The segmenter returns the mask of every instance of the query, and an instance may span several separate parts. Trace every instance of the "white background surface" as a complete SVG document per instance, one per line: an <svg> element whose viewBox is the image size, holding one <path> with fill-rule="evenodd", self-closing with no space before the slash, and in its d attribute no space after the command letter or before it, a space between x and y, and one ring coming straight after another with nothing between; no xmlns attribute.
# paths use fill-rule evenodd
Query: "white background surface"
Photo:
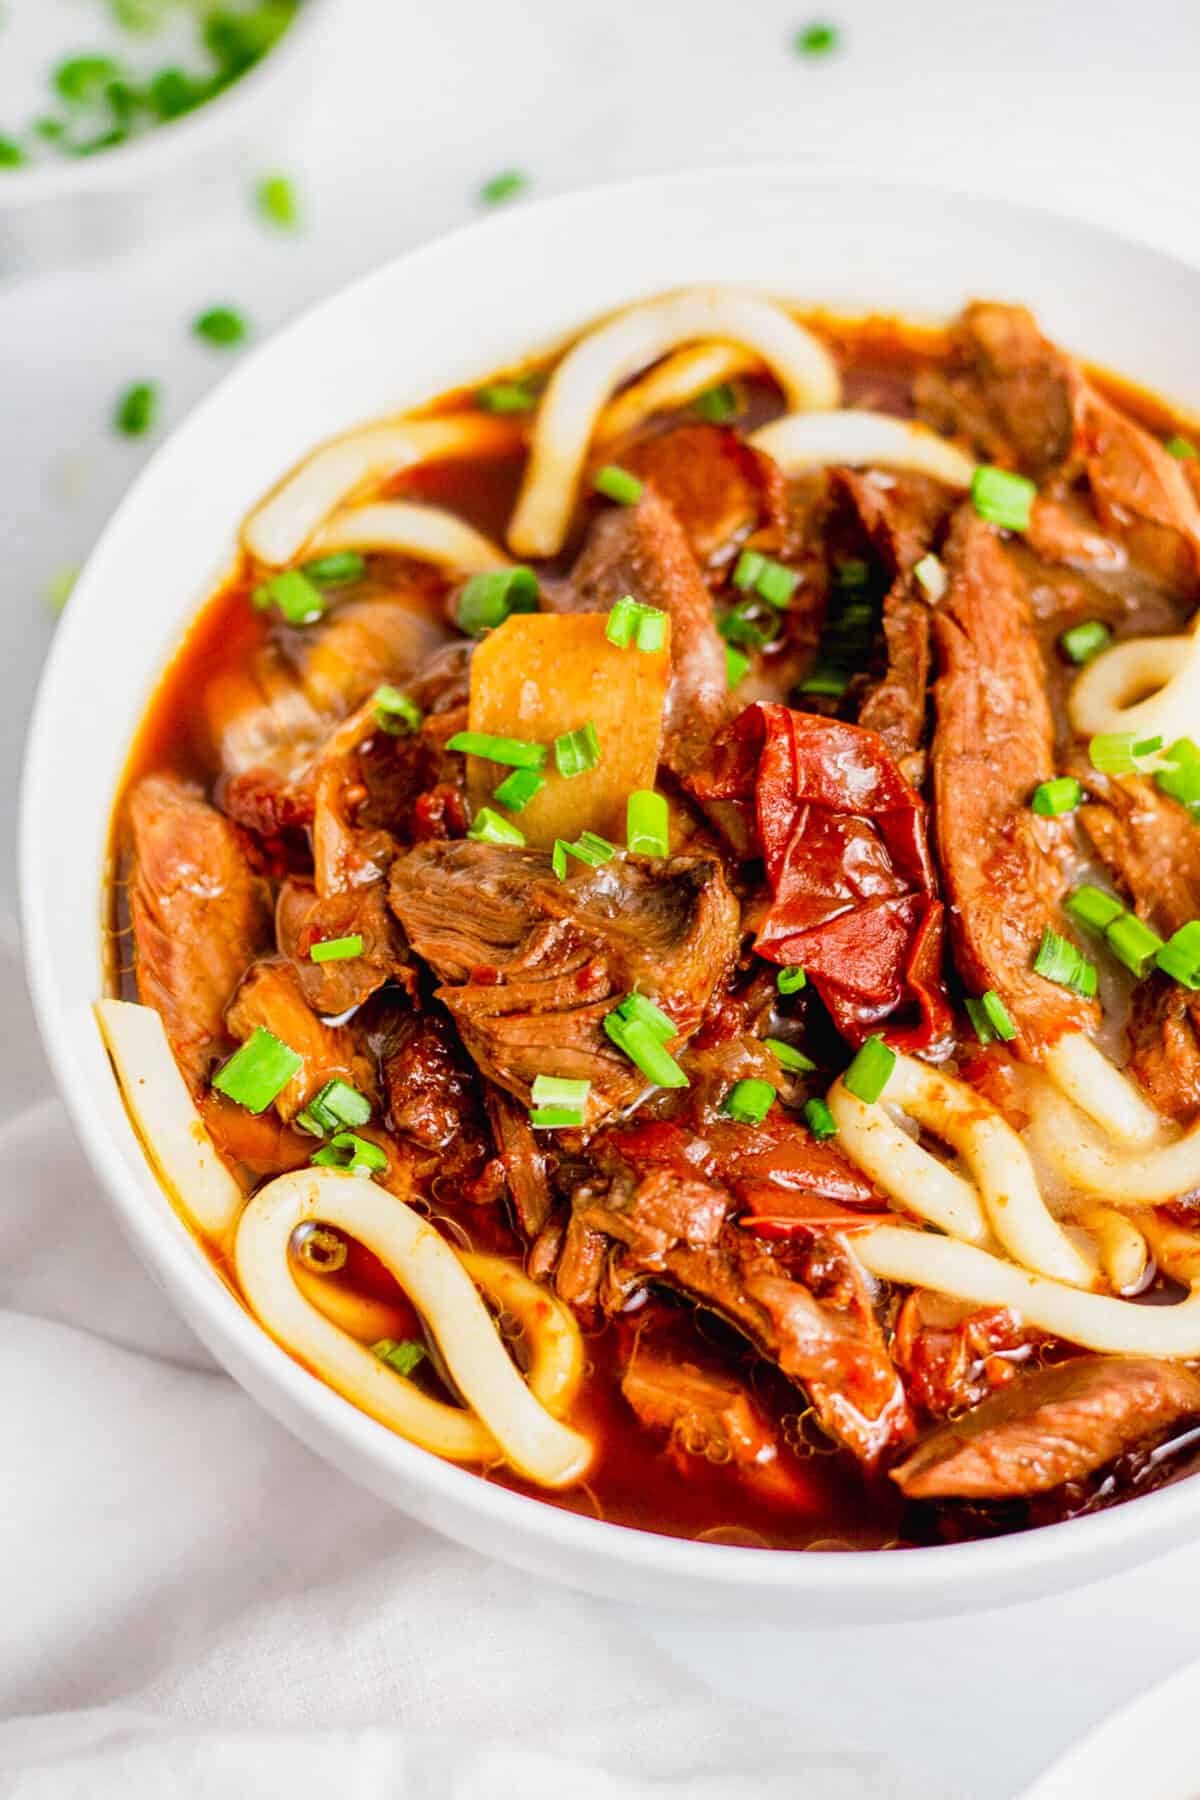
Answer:
<svg viewBox="0 0 1200 1800"><path fill-rule="evenodd" d="M246 309L263 332L379 260L471 217L478 183L503 166L525 167L537 192L687 164L781 156L831 161L1045 201L1200 258L1195 186L1200 14L1189 4L935 4L933 0L838 0L826 10L846 34L841 56L812 64L789 56L789 33L810 11L775 0L520 0L344 1L346 24L313 91L294 96L291 130L269 149L269 161L297 174L309 227L296 239L266 233L249 210L246 188L221 197L209 224L112 264L0 285L0 669L0 833L10 842L19 748L37 668L53 627L39 595L60 568L78 562L150 447L116 441L107 427L114 395L133 378L164 381L164 428L180 417L226 365L188 336L188 320L206 305L225 301ZM1081 1593L1016 1611L935 1625L838 1631L718 1625L573 1603L546 1607L546 1631L566 1664L592 1632L616 1655L624 1638L644 1664L648 1640L726 1695L761 1701L809 1722L811 1745L891 1755L897 1783L973 1800L1008 1800L1051 1754L1130 1695L1200 1652L1200 1549ZM393 1580L421 1562L424 1536L327 1476L320 1479L331 1527L373 1533ZM83 1706L111 1696L89 1646L87 1660L66 1661L55 1682L0 1692L0 1710ZM309 1458L264 1419L255 1431L264 1492ZM28 1310L59 1318L52 1256ZM0 860L0 905L10 906L15 884L9 851ZM54 1425L35 1416L23 1424L26 1456ZM89 1530L89 1557L106 1559L104 1512ZM139 1629L147 1598L131 1591L129 1630ZM261 1722L285 1720L269 1695L268 1671ZM35 1088L32 1050L18 1081ZM151 1454L128 1430L129 1456ZM71 1183L59 1183L56 1203L70 1205ZM804 1788L823 1800L819 1775Z"/></svg>

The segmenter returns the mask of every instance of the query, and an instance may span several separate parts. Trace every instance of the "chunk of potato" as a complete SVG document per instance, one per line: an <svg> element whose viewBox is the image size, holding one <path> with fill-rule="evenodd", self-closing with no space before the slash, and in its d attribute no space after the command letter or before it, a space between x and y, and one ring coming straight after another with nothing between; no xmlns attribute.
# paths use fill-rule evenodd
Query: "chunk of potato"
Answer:
<svg viewBox="0 0 1200 1800"><path fill-rule="evenodd" d="M626 807L630 792L654 787L662 740L664 707L670 672L670 638L658 653L616 648L605 637L607 614L514 614L476 647L471 666L469 726L474 731L535 741L551 747L543 771L547 783L514 819L532 847L549 848L557 837L572 842L587 828L621 846L625 843ZM555 737L583 726L589 719L595 724L601 757L596 768L567 779L557 774L552 747ZM473 808L492 803L493 792L510 771L495 763L472 755L468 760L468 787Z"/></svg>

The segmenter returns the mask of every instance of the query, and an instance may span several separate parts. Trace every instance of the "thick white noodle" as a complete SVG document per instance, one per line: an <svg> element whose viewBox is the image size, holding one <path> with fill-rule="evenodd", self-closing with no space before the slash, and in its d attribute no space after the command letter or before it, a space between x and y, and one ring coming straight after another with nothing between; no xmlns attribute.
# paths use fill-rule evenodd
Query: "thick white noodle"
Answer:
<svg viewBox="0 0 1200 1800"><path fill-rule="evenodd" d="M684 343L696 340L730 342L754 351L781 384L790 411L837 406L841 389L836 364L824 346L781 307L758 297L731 289L704 287L669 295L629 308L587 334L564 355L542 395L521 490L508 532L509 544L518 555L549 556L561 549L589 445L607 399L622 382Z"/></svg>
<svg viewBox="0 0 1200 1800"><path fill-rule="evenodd" d="M1172 1142L1134 1149L1118 1146L1102 1135L1085 1115L1049 1084L1041 1084L1034 1099L1031 1138L1039 1152L1069 1184L1122 1209L1160 1204L1200 1188L1200 1123Z"/></svg>
<svg viewBox="0 0 1200 1800"><path fill-rule="evenodd" d="M343 550L387 550L420 558L452 572L470 573L508 566L510 560L505 551L451 513L440 508L400 502L381 502L338 513L310 544L312 556Z"/></svg>
<svg viewBox="0 0 1200 1800"><path fill-rule="evenodd" d="M826 1097L836 1122L843 1151L885 1192L908 1211L956 1237L982 1246L991 1243L991 1234L975 1186L921 1147L890 1115L885 1106L867 1103L848 1092L839 1080ZM889 1102L895 1097L889 1082Z"/></svg>
<svg viewBox="0 0 1200 1800"><path fill-rule="evenodd" d="M898 1054L885 1091L888 1104L899 1106L929 1132L951 1145L965 1161L978 1188L983 1214L995 1238L1023 1267L1082 1286L1091 1286L1095 1269L1047 1209L1028 1154L1019 1137L995 1107L971 1087L910 1056ZM923 1214L935 1159L927 1158L923 1167L909 1157L892 1164L876 1157L871 1172L879 1185L909 1211ZM843 1101L846 1091L840 1079L831 1091L828 1101L841 1130L844 1149L856 1162L863 1138ZM978 1225L972 1216L970 1235L979 1243ZM873 1111L886 1119L883 1102L875 1102ZM843 1115L852 1126L848 1134L842 1123ZM942 1182L939 1197L948 1192Z"/></svg>
<svg viewBox="0 0 1200 1800"><path fill-rule="evenodd" d="M608 403L598 419L593 440L599 447L630 434L652 415L687 405L704 391L760 366L761 360L755 353L733 344L694 344L668 357Z"/></svg>
<svg viewBox="0 0 1200 1800"><path fill-rule="evenodd" d="M1042 1065L1048 1075L1069 1099L1119 1142L1132 1146L1146 1146L1162 1142L1165 1130L1164 1119L1148 1104L1131 1080L1115 1067L1093 1042L1081 1033L1070 1033L1060 1039L1043 1056Z"/></svg>
<svg viewBox="0 0 1200 1800"><path fill-rule="evenodd" d="M1200 630L1193 630L1189 635L1135 638L1119 643L1093 659L1074 682L1067 708L1076 731L1088 737L1103 733L1128 731L1147 736L1161 735L1167 745L1182 736L1195 736L1200 725Z"/></svg>
<svg viewBox="0 0 1200 1800"><path fill-rule="evenodd" d="M793 475L834 464L904 469L934 477L949 486L961 489L970 487L976 465L969 455L922 425L868 411L849 409L832 412L793 412L757 430L749 441L776 461L786 474Z"/></svg>
<svg viewBox="0 0 1200 1800"><path fill-rule="evenodd" d="M562 1417L569 1408L582 1378L584 1361L582 1337L574 1313L544 1287L500 1257L464 1251L459 1258L472 1278L502 1310L510 1314L522 1326L530 1359L527 1378L533 1393L554 1417Z"/></svg>
<svg viewBox="0 0 1200 1800"><path fill-rule="evenodd" d="M1151 1306L1081 1290L1024 1270L975 1247L915 1229L881 1225L854 1237L854 1249L865 1267L879 1278L934 1290L977 1305L1010 1307L1027 1322L1079 1346L1100 1352L1191 1359L1200 1356L1200 1283L1195 1284L1186 1300L1175 1305Z"/></svg>
<svg viewBox="0 0 1200 1800"><path fill-rule="evenodd" d="M242 1190L220 1158L177 1065L159 1014L154 1008L112 999L97 1000L93 1010L117 1075L124 1101L150 1160L172 1199L196 1229L211 1236L221 1236L233 1225L244 1203Z"/></svg>
<svg viewBox="0 0 1200 1800"><path fill-rule="evenodd" d="M563 1486L579 1478L592 1456L589 1441L553 1417L522 1379L463 1262L437 1231L399 1198L368 1180L337 1171L308 1169L282 1175L266 1185L248 1202L238 1227L235 1250L236 1274L248 1304L267 1330L364 1411L427 1448L462 1461L480 1459L480 1434L523 1474L545 1486ZM322 1315L301 1292L292 1275L288 1247L294 1228L311 1219L343 1230L370 1249L388 1267L426 1320L470 1414L434 1402Z"/></svg>
<svg viewBox="0 0 1200 1800"><path fill-rule="evenodd" d="M1082 1221L1095 1240L1099 1253L1101 1266L1111 1287L1119 1294L1138 1293L1144 1285L1150 1260L1150 1251L1145 1234L1133 1220L1118 1210L1108 1207L1093 1207L1086 1212Z"/></svg>
<svg viewBox="0 0 1200 1800"><path fill-rule="evenodd" d="M512 424L483 414L471 413L370 426L337 439L317 449L250 515L241 532L245 548L263 564L282 567L295 559L338 506L369 484L425 462L494 453L515 441Z"/></svg>

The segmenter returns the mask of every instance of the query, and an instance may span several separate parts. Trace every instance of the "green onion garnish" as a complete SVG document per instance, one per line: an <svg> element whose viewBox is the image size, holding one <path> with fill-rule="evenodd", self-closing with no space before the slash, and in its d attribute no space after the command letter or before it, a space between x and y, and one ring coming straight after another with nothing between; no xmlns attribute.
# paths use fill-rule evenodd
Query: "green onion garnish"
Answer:
<svg viewBox="0 0 1200 1800"><path fill-rule="evenodd" d="M803 989L807 984L807 978L804 968L797 966L789 966L778 969L776 980L777 991L784 995L790 995Z"/></svg>
<svg viewBox="0 0 1200 1800"><path fill-rule="evenodd" d="M738 415L740 407L736 391L731 383L725 382L706 390L697 396L693 404L696 411L702 419L709 423L719 425L728 423Z"/></svg>
<svg viewBox="0 0 1200 1800"><path fill-rule="evenodd" d="M727 689L731 691L738 686L750 667L750 657L727 642L725 646L725 661Z"/></svg>
<svg viewBox="0 0 1200 1800"><path fill-rule="evenodd" d="M1104 932L1111 923L1122 916L1126 909L1115 897L1091 884L1084 884L1072 892L1064 903L1064 910L1073 918L1084 925L1099 932Z"/></svg>
<svg viewBox="0 0 1200 1800"><path fill-rule="evenodd" d="M840 697L845 691L849 683L849 675L818 661L798 685L797 692L806 695L824 696L834 698Z"/></svg>
<svg viewBox="0 0 1200 1800"><path fill-rule="evenodd" d="M627 848L631 854L658 857L665 857L669 851L669 808L667 798L653 790L637 790L629 795L627 803Z"/></svg>
<svg viewBox="0 0 1200 1800"><path fill-rule="evenodd" d="M1180 460L1191 460L1196 458L1198 453L1194 444L1188 439L1179 434L1175 434L1166 441L1163 447L1171 455Z"/></svg>
<svg viewBox="0 0 1200 1800"><path fill-rule="evenodd" d="M855 589L865 587L869 581L870 569L867 561L857 558L843 558L835 563L835 582L842 589Z"/></svg>
<svg viewBox="0 0 1200 1800"><path fill-rule="evenodd" d="M795 32L791 45L795 53L808 58L818 58L832 53L839 47L840 35L838 28L829 23L815 22Z"/></svg>
<svg viewBox="0 0 1200 1800"><path fill-rule="evenodd" d="M590 720L580 727L555 738L553 747L556 766L559 774L565 778L574 778L596 767L600 760L600 746L594 722Z"/></svg>
<svg viewBox="0 0 1200 1800"><path fill-rule="evenodd" d="M459 594L456 609L456 621L463 631L474 636L497 627L512 613L535 613L538 602L538 581L533 571L523 565L507 569L477 572L468 579Z"/></svg>
<svg viewBox="0 0 1200 1800"><path fill-rule="evenodd" d="M27 160L25 152L17 141L4 134L0 134L0 168L17 168L23 166Z"/></svg>
<svg viewBox="0 0 1200 1800"><path fill-rule="evenodd" d="M1131 732L1114 732L1097 735L1090 740L1088 748L1091 765L1100 772L1111 775L1121 775L1135 773L1137 769L1135 746L1137 742L1136 734Z"/></svg>
<svg viewBox="0 0 1200 1800"><path fill-rule="evenodd" d="M1200 921L1192 920L1179 929L1158 952L1156 959L1160 970L1193 991L1200 988Z"/></svg>
<svg viewBox="0 0 1200 1800"><path fill-rule="evenodd" d="M1060 648L1071 661L1079 665L1085 664L1106 647L1111 640L1111 629L1102 621L1093 619L1081 622L1063 631L1058 640Z"/></svg>
<svg viewBox="0 0 1200 1800"><path fill-rule="evenodd" d="M584 1121L584 1115L581 1109L570 1107L543 1107L530 1110L529 1123L533 1129L582 1128Z"/></svg>
<svg viewBox="0 0 1200 1800"><path fill-rule="evenodd" d="M971 497L977 514L986 521L1012 531L1025 531L1029 528L1032 504L1037 495L1036 485L1025 477L990 465L979 465L974 472L971 488Z"/></svg>
<svg viewBox="0 0 1200 1800"><path fill-rule="evenodd" d="M427 1355L426 1346L411 1340L382 1339L371 1346L371 1353L402 1376L408 1377Z"/></svg>
<svg viewBox="0 0 1200 1800"><path fill-rule="evenodd" d="M1156 787L1193 811L1200 810L1200 749L1192 739L1184 737L1174 741L1163 753L1163 761L1170 766L1157 770L1154 776Z"/></svg>
<svg viewBox="0 0 1200 1800"><path fill-rule="evenodd" d="M1158 954L1164 947L1163 940L1141 920L1131 913L1126 912L1110 923L1105 932L1106 941L1113 954L1140 980L1145 978L1155 966Z"/></svg>
<svg viewBox="0 0 1200 1800"><path fill-rule="evenodd" d="M776 1098L776 1090L772 1084L764 1080L753 1078L739 1080L725 1097L720 1110L737 1122L756 1126L762 1123Z"/></svg>
<svg viewBox="0 0 1200 1800"><path fill-rule="evenodd" d="M766 1048L771 1052L782 1067L792 1072L805 1073L814 1071L817 1065L804 1054L782 1040L772 1037L768 1037L763 1040Z"/></svg>
<svg viewBox="0 0 1200 1800"><path fill-rule="evenodd" d="M53 85L60 97L71 105L88 105L101 97L109 84L122 79L122 69L112 58L100 55L83 55L64 60L53 72Z"/></svg>
<svg viewBox="0 0 1200 1800"><path fill-rule="evenodd" d="M265 221L278 228L286 230L294 229L300 221L300 207L293 184L289 179L281 174L274 174L262 178L257 185L255 196L258 211Z"/></svg>
<svg viewBox="0 0 1200 1800"><path fill-rule="evenodd" d="M914 565L913 574L928 599L933 602L939 601L945 593L948 583L948 576L944 565L934 553L927 553Z"/></svg>
<svg viewBox="0 0 1200 1800"><path fill-rule="evenodd" d="M783 564L755 551L742 551L734 570L732 583L742 592L752 591L778 610L787 606L798 584L799 576Z"/></svg>
<svg viewBox="0 0 1200 1800"><path fill-rule="evenodd" d="M516 768L499 785L492 796L498 803L515 812L520 812L545 785L546 779L538 770L530 768Z"/></svg>
<svg viewBox="0 0 1200 1800"><path fill-rule="evenodd" d="M624 1021L642 1023L664 1045L678 1035L678 1029L672 1018L646 996L632 991L617 1007L616 1011Z"/></svg>
<svg viewBox="0 0 1200 1800"><path fill-rule="evenodd" d="M664 647L666 639L666 614L664 610L642 605L638 618L635 637L635 646L638 651L649 653L661 651Z"/></svg>
<svg viewBox="0 0 1200 1800"><path fill-rule="evenodd" d="M995 1034L981 999L966 995L964 1005L978 1041L982 1045L991 1044L995 1039Z"/></svg>
<svg viewBox="0 0 1200 1800"><path fill-rule="evenodd" d="M980 1003L992 1029L997 1037L1003 1041L1011 1041L1017 1037L1016 1027L998 993L993 989L989 989L983 995Z"/></svg>
<svg viewBox="0 0 1200 1800"><path fill-rule="evenodd" d="M568 846L564 840L557 839L553 845L551 861L553 871L558 880L562 881L566 879Z"/></svg>
<svg viewBox="0 0 1200 1800"><path fill-rule="evenodd" d="M608 464L598 468L591 483L595 491L620 504L626 505L635 504L641 497L644 484L631 473L614 464Z"/></svg>
<svg viewBox="0 0 1200 1800"><path fill-rule="evenodd" d="M253 1033L216 1073L212 1085L216 1090L256 1114L264 1111L277 1097L302 1067L302 1058L284 1042L263 1027L257 1027Z"/></svg>
<svg viewBox="0 0 1200 1800"><path fill-rule="evenodd" d="M345 936L316 943L311 946L309 954L312 962L316 964L352 959L362 956L364 941L360 933Z"/></svg>
<svg viewBox="0 0 1200 1800"><path fill-rule="evenodd" d="M749 592L753 590L759 577L767 565L767 557L758 551L743 550L740 555L732 576L733 585L743 592Z"/></svg>
<svg viewBox="0 0 1200 1800"><path fill-rule="evenodd" d="M532 1082L531 1095L535 1105L572 1107L582 1111L586 1106L591 1085L589 1080L557 1077L540 1074Z"/></svg>
<svg viewBox="0 0 1200 1800"><path fill-rule="evenodd" d="M585 830L576 841L568 843L563 840L556 840L552 862L555 872L561 880L565 878L566 868L565 858L569 854L589 867L597 867L613 859L617 854L617 847L598 834ZM562 867L560 873L558 853L560 846L562 851Z"/></svg>
<svg viewBox="0 0 1200 1800"><path fill-rule="evenodd" d="M1096 991L1096 970L1070 941L1046 926L1033 965L1034 972L1046 979L1089 997Z"/></svg>
<svg viewBox="0 0 1200 1800"><path fill-rule="evenodd" d="M314 1153L310 1159L312 1165L340 1169L355 1175L371 1175L386 1173L389 1166L387 1154L377 1145L349 1131L343 1131L334 1136L329 1144Z"/></svg>
<svg viewBox="0 0 1200 1800"><path fill-rule="evenodd" d="M1075 777L1059 777L1039 784L1032 797L1032 811L1042 817L1054 817L1069 813L1078 807L1083 797L1083 789Z"/></svg>
<svg viewBox="0 0 1200 1800"><path fill-rule="evenodd" d="M803 1107L803 1116L813 1137L821 1141L837 1136L837 1126L829 1107L823 1099L814 1098L808 1100Z"/></svg>
<svg viewBox="0 0 1200 1800"><path fill-rule="evenodd" d="M761 649L773 640L778 631L778 621L773 614L764 617L761 603L755 598L751 597L719 616L716 622L718 632L726 642L743 645L753 649Z"/></svg>
<svg viewBox="0 0 1200 1800"><path fill-rule="evenodd" d="M640 1018L629 1018L618 1008L604 1017L604 1028L611 1040L639 1069L655 1085L668 1088L680 1088L689 1086L688 1078L673 1057L665 1049L660 1035Z"/></svg>
<svg viewBox="0 0 1200 1800"><path fill-rule="evenodd" d="M876 1102L884 1091L895 1065L896 1053L877 1034L868 1038L854 1058L843 1076L843 1084L847 1091L868 1104Z"/></svg>
<svg viewBox="0 0 1200 1800"><path fill-rule="evenodd" d="M348 1083L336 1078L327 1082L296 1117L295 1123L310 1134L321 1137L328 1136L348 1127L366 1124L371 1117L372 1107L368 1098Z"/></svg>
<svg viewBox="0 0 1200 1800"><path fill-rule="evenodd" d="M480 808L467 834L470 839L495 845L521 847L526 843L524 835L516 826L489 807L485 806Z"/></svg>
<svg viewBox="0 0 1200 1800"><path fill-rule="evenodd" d="M220 347L229 347L242 342L248 334L248 327L243 317L230 307L214 307L200 314L193 322L193 332L211 344Z"/></svg>
<svg viewBox="0 0 1200 1800"><path fill-rule="evenodd" d="M156 382L139 382L129 387L119 398L115 412L114 421L117 430L124 435L132 437L144 435L153 428L157 414L159 398L159 389Z"/></svg>
<svg viewBox="0 0 1200 1800"><path fill-rule="evenodd" d="M513 199L525 189L529 180L521 171L510 169L500 172L487 180L479 187L478 196L480 203L486 206L495 206Z"/></svg>
<svg viewBox="0 0 1200 1800"><path fill-rule="evenodd" d="M423 715L418 705L406 694L389 684L383 684L375 690L373 698L376 725L388 734L399 736L410 734L420 729Z"/></svg>
<svg viewBox="0 0 1200 1800"><path fill-rule="evenodd" d="M633 641L641 609L632 596L627 594L618 599L608 614L605 634L608 641L619 648L629 648Z"/></svg>
<svg viewBox="0 0 1200 1800"><path fill-rule="evenodd" d="M522 414L533 410L536 404L541 379L534 375L527 375L489 384L478 390L475 397L480 409L496 415L509 415Z"/></svg>
<svg viewBox="0 0 1200 1800"><path fill-rule="evenodd" d="M360 580L366 572L366 559L361 553L354 551L335 552L310 560L301 565L302 572L317 585L323 588L334 588L350 585Z"/></svg>
<svg viewBox="0 0 1200 1800"><path fill-rule="evenodd" d="M286 570L272 577L257 588L252 596L253 606L262 611L272 605L276 606L286 622L295 627L307 626L321 618L326 609L326 602L320 590L300 570Z"/></svg>
<svg viewBox="0 0 1200 1800"><path fill-rule="evenodd" d="M522 769L540 769L546 762L548 753L545 746L530 741L471 731L463 731L455 734L446 742L448 750L474 755L493 762Z"/></svg>

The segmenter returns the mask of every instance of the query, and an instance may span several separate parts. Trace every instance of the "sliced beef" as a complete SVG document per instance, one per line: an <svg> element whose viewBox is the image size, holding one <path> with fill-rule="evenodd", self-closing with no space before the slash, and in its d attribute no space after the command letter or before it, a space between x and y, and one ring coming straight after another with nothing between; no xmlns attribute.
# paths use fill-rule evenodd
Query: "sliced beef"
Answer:
<svg viewBox="0 0 1200 1800"><path fill-rule="evenodd" d="M700 564L712 565L727 562L747 536L764 526L782 531L786 502L786 484L775 462L747 443L735 430L696 422L642 439L621 455L621 465L651 485L670 504Z"/></svg>
<svg viewBox="0 0 1200 1800"><path fill-rule="evenodd" d="M1200 507L1181 462L1166 452L1158 441L1114 405L1087 388L1081 419L1081 435L1092 499L1103 527L1125 543L1132 561L1165 586L1184 595L1193 596L1200 585Z"/></svg>
<svg viewBox="0 0 1200 1800"><path fill-rule="evenodd" d="M498 1156L504 1172L514 1211L522 1231L530 1242L539 1237L549 1221L555 1203L549 1181L547 1156L530 1124L527 1110L519 1107L507 1094L490 1082L485 1084L485 1102Z"/></svg>
<svg viewBox="0 0 1200 1800"><path fill-rule="evenodd" d="M478 1081L447 1018L438 1011L391 1010L378 1049L391 1127L397 1134L436 1157L438 1179L453 1183L459 1196L477 1204L497 1201L504 1187L504 1172L494 1155L491 1137L478 1094Z"/></svg>
<svg viewBox="0 0 1200 1800"><path fill-rule="evenodd" d="M1034 317L1025 307L976 302L965 309L959 325L960 342L980 382L983 398L1003 442L1013 446L1020 464L1037 480L1069 464L1076 450L1077 418L1082 380L1074 362L1042 336Z"/></svg>
<svg viewBox="0 0 1200 1800"><path fill-rule="evenodd" d="M972 992L997 991L1017 1026L1022 1047L1030 1054L1070 1029L1089 1029L1099 1020L1096 1006L1033 973L1032 962L1045 927L1064 928L1059 903L1068 884L1064 868L1068 826L1033 815L1028 801L1037 784L1055 772L1054 735L1044 669L1024 584L993 530L965 506L956 518L947 549L949 588L933 622L941 672L935 686L936 724L932 752L936 840L959 970Z"/></svg>
<svg viewBox="0 0 1200 1800"><path fill-rule="evenodd" d="M246 968L271 943L271 910L268 884L253 872L234 827L191 785L168 775L151 775L139 781L128 802L132 850L129 897L136 951L139 998L159 1011L175 1056L194 1095L205 1090L214 1063L230 1046L223 1015Z"/></svg>
<svg viewBox="0 0 1200 1800"><path fill-rule="evenodd" d="M643 1425L664 1432L686 1453L705 1457L711 1462L760 1465L774 1461L778 1451L773 1430L744 1387L733 1378L700 1369L694 1363L676 1361L640 1348L624 1373L621 1384L622 1394Z"/></svg>
<svg viewBox="0 0 1200 1800"><path fill-rule="evenodd" d="M682 773L701 757L728 714L724 643L715 629L712 601L682 526L667 501L652 488L647 488L635 506L610 508L597 519L567 587L548 596L554 610L607 611L625 594L667 612L671 620L672 677L667 697L663 759L672 770Z"/></svg>
<svg viewBox="0 0 1200 1800"><path fill-rule="evenodd" d="M1029 1340L1020 1319L1006 1308L972 1309L967 1305L926 1290L912 1290L900 1309L891 1343L892 1355L903 1375L910 1400L917 1409L936 1418L946 1418L974 1407L1017 1376L1023 1359L1029 1355Z"/></svg>
<svg viewBox="0 0 1200 1800"><path fill-rule="evenodd" d="M280 951L291 959L307 1003L319 1014L336 1018L357 1008L389 980L398 979L411 986L414 972L397 922L387 905L385 886L381 881L321 898L310 884L293 878L281 884L276 905L276 935ZM364 940L361 955L324 962L313 962L310 952L315 944L356 935Z"/></svg>
<svg viewBox="0 0 1200 1800"><path fill-rule="evenodd" d="M636 1098L646 1084L634 1065L614 1048L602 1025L617 1000L635 989L652 997L675 1020L681 1040L695 1032L712 992L727 978L739 941L739 911L715 855L679 856L651 865L623 858L558 882L547 854L470 842L422 845L395 862L389 896L412 948L446 984L438 991L479 1069L527 1107L534 1078L542 1073L590 1080L588 1123Z"/></svg>
<svg viewBox="0 0 1200 1800"><path fill-rule="evenodd" d="M225 1016L229 1033L240 1040L248 1039L257 1027L272 1032L302 1058L302 1067L274 1102L280 1117L289 1122L330 1079L342 1079L374 1101L376 1085L374 1065L351 1028L327 1026L307 1004L294 965L281 958L268 958L255 963L244 977Z"/></svg>
<svg viewBox="0 0 1200 1800"><path fill-rule="evenodd" d="M1009 1499L1039 1494L1087 1476L1146 1439L1163 1434L1183 1418L1200 1413L1200 1375L1179 1363L1146 1359L1091 1356L1023 1374L964 1417L933 1430L891 1474L908 1498Z"/></svg>
<svg viewBox="0 0 1200 1800"><path fill-rule="evenodd" d="M1200 914L1200 829L1181 805L1146 781L1100 782L1092 775L1089 782L1097 796L1079 812L1081 821L1096 850L1137 913L1165 938ZM1129 1024L1130 1069L1160 1112L1188 1125L1200 1114L1200 995L1157 973L1134 988Z"/></svg>

